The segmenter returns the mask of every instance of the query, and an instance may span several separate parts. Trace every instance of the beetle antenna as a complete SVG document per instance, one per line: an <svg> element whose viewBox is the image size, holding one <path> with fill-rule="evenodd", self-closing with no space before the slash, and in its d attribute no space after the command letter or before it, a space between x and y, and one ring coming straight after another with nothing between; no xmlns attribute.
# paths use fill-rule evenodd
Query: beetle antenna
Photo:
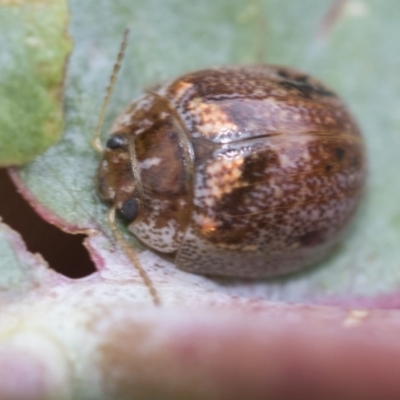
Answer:
<svg viewBox="0 0 400 400"><path fill-rule="evenodd" d="M107 215L107 221L109 226L118 242L120 243L124 251L128 256L138 271L144 283L148 289L153 301L156 306L159 306L161 302L156 289L148 275L145 270L142 266L138 258L135 253L130 247L124 239L117 227L115 221L115 207L111 207Z"/></svg>
<svg viewBox="0 0 400 400"><path fill-rule="evenodd" d="M122 62L128 42L129 33L129 29L125 29L124 33L117 59L114 65L113 69L102 105L94 135L93 139L92 144L95 150L101 154L104 150L100 138L105 115L110 99L114 89L118 73L121 67Z"/></svg>

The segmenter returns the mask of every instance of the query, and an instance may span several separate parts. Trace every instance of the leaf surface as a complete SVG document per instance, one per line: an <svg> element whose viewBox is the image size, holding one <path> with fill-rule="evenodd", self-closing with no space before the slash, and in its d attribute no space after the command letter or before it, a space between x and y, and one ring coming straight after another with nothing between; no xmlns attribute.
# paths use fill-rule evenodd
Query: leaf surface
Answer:
<svg viewBox="0 0 400 400"><path fill-rule="evenodd" d="M0 166L18 165L25 163L44 151L58 140L62 133L62 91L64 76L65 63L71 48L71 42L66 32L68 17L66 2L62 0L31 1L27 0L13 1L1 0L0 5L0 92Z"/></svg>
<svg viewBox="0 0 400 400"><path fill-rule="evenodd" d="M105 131L122 109L146 87L187 71L209 66L263 61L294 66L317 76L336 89L349 105L361 125L367 143L369 163L369 180L365 199L352 230L335 255L316 268L280 279L252 283L222 282L221 290L233 294L291 301L332 301L339 298L369 297L392 293L398 288L400 281L399 262L400 216L397 201L400 189L394 184L400 165L398 154L400 143L395 137L398 126L397 106L400 89L396 76L400 62L395 15L399 15L400 7L396 2L382 3L373 0L338 2L308 0L300 3L294 1L280 2L270 0L242 2L238 1L204 1L191 4L175 0L162 2L146 1L87 2L83 5L72 0L70 4L72 13L70 31L75 44L68 68L65 98L65 136L63 140L29 165L19 170L20 184L66 229L80 231L96 230L111 235L104 223L107 208L97 199L94 184L98 158L90 145L100 106L125 27L131 28L131 39L107 116Z"/></svg>

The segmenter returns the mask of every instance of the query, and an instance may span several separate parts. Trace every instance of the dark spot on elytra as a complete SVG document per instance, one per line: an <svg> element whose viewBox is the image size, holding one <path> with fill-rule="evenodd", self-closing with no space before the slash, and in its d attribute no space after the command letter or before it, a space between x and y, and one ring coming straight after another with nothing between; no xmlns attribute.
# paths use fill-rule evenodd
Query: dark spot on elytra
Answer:
<svg viewBox="0 0 400 400"><path fill-rule="evenodd" d="M289 74L284 70L278 70L277 73L277 75L283 78L287 79L289 78Z"/></svg>
<svg viewBox="0 0 400 400"><path fill-rule="evenodd" d="M336 148L335 150L336 156L339 161L342 160L345 154L345 150L341 148Z"/></svg>
<svg viewBox="0 0 400 400"><path fill-rule="evenodd" d="M289 81L295 82L302 83L306 82L309 78L309 76L305 74L301 75L292 75L282 69L277 71L277 75L285 79L285 80L291 82Z"/></svg>
<svg viewBox="0 0 400 400"><path fill-rule="evenodd" d="M265 171L269 163L269 152L263 152L261 153L256 153L246 158L244 163L242 167L242 175L241 179L249 184L253 184L260 180L260 176L265 180Z"/></svg>
<svg viewBox="0 0 400 400"><path fill-rule="evenodd" d="M327 164L325 168L326 172L329 173L332 171L333 167L333 165L329 164Z"/></svg>
<svg viewBox="0 0 400 400"><path fill-rule="evenodd" d="M282 86L288 89L295 89L305 97L309 98L313 95L329 96L333 97L337 96L334 93L320 86L313 85L309 82L303 77L301 77L302 80L295 79L293 80L285 80L279 83Z"/></svg>
<svg viewBox="0 0 400 400"><path fill-rule="evenodd" d="M295 77L294 78L293 80L299 83L304 83L308 81L309 77L308 75L299 75Z"/></svg>
<svg viewBox="0 0 400 400"><path fill-rule="evenodd" d="M229 215L234 218L250 213L248 206L255 205L254 200L253 194L257 192L252 184L247 186L236 188L231 192L223 195L220 199L215 206L215 213L223 215Z"/></svg>

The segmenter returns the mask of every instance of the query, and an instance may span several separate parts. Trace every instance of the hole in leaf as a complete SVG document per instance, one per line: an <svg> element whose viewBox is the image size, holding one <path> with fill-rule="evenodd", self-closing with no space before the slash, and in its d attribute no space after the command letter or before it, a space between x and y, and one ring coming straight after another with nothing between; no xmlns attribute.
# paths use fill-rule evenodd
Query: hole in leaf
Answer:
<svg viewBox="0 0 400 400"><path fill-rule="evenodd" d="M95 272L95 267L82 243L85 235L77 234L79 235L68 234L43 220L20 195L9 177L5 169L0 169L0 186L1 190L0 203L0 215L4 222L21 235L26 244L29 251L33 253L40 253L47 262L51 268L64 275L73 278L78 278L83 277Z"/></svg>

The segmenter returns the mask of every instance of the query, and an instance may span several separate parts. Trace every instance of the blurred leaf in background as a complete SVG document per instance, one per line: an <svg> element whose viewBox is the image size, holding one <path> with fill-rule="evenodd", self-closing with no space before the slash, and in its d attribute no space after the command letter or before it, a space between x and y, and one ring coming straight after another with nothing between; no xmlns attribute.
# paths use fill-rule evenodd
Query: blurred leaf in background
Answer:
<svg viewBox="0 0 400 400"><path fill-rule="evenodd" d="M63 125L62 102L64 75L67 57L71 49L71 41L67 33L68 13L65 0L45 0L41 1L17 0L13 1L1 0L0 5L0 160L0 166L20 165L29 161L55 143L61 137Z"/></svg>

